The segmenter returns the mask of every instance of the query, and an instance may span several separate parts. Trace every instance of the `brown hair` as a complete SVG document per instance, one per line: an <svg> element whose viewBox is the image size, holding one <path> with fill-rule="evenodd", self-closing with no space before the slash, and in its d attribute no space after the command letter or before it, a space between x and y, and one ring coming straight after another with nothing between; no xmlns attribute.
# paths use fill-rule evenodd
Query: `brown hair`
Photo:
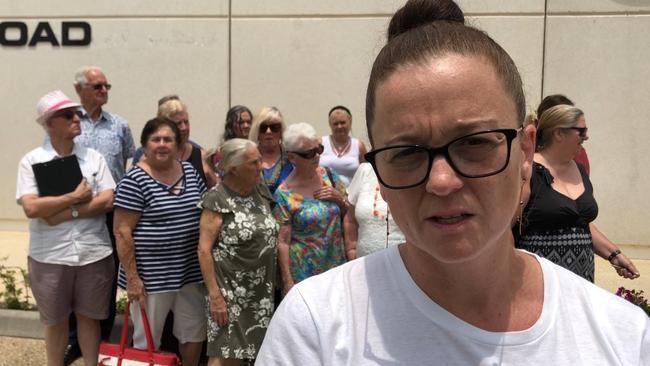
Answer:
<svg viewBox="0 0 650 366"><path fill-rule="evenodd" d="M393 15L388 28L388 41L376 58L371 71L366 98L366 120L369 139L373 142L371 130L374 119L375 99L376 90L379 84L384 81L402 65L425 63L430 59L449 53L470 56L479 56L491 63L502 81L505 90L512 98L515 105L519 125L523 123L525 116L525 99L520 75L513 61L504 49L485 33L465 24L463 12L453 0L410 0Z"/></svg>
<svg viewBox="0 0 650 366"><path fill-rule="evenodd" d="M552 94L554 95L549 95L544 98L541 102L536 111L538 120L542 115L547 109L559 105L567 105L574 106L574 103L567 97L561 94Z"/></svg>
<svg viewBox="0 0 650 366"><path fill-rule="evenodd" d="M180 131L176 124L170 120L163 118L157 117L146 122L145 126L143 128L140 139L141 146L144 148L149 138L156 132L163 127L169 127L175 135L174 140L177 146L180 146Z"/></svg>

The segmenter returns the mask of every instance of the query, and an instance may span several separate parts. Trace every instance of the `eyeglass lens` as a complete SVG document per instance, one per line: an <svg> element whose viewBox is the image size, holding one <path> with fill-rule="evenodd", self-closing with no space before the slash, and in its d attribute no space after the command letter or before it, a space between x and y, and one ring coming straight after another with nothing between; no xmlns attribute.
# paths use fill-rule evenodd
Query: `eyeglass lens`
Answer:
<svg viewBox="0 0 650 366"><path fill-rule="evenodd" d="M259 131L260 133L264 133L268 130L266 129L270 129L272 133L276 133L281 131L282 127L281 124L277 123L269 124L263 123L265 124L260 124Z"/></svg>
<svg viewBox="0 0 650 366"><path fill-rule="evenodd" d="M301 152L293 152L296 154L305 159L311 159L317 154L321 155L322 154L324 150L324 146L321 144L319 144L318 147L312 149L307 151Z"/></svg>
<svg viewBox="0 0 650 366"><path fill-rule="evenodd" d="M470 178L483 177L499 173L505 169L508 163L510 152L511 141L516 137L517 131L513 129L480 132L461 137L452 141L446 145L438 148L428 148L416 145L408 146L399 146L383 148L369 154L376 172L382 183L390 188L407 188L421 184L427 179L435 156L439 154L443 154L449 164L459 175Z"/></svg>
<svg viewBox="0 0 650 366"><path fill-rule="evenodd" d="M103 89L104 88L107 90L111 90L112 86L111 84L105 83L101 83L97 84L92 84L90 85L93 89L98 91Z"/></svg>
<svg viewBox="0 0 650 366"><path fill-rule="evenodd" d="M586 136L588 129L587 127L571 127L569 128L578 131L579 135L579 136L584 137Z"/></svg>
<svg viewBox="0 0 650 366"><path fill-rule="evenodd" d="M53 116L54 117L60 117L64 118L68 120L72 120L74 117L76 115L80 117L81 117L81 111L77 110L72 110L68 109Z"/></svg>

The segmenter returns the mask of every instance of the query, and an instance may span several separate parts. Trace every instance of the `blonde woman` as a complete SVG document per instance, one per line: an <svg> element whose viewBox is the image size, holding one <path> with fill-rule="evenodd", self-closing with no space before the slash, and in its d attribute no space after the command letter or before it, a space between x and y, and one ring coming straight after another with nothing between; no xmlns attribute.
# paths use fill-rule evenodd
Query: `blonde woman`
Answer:
<svg viewBox="0 0 650 366"><path fill-rule="evenodd" d="M249 139L257 144L262 157L262 169L263 183L267 185L271 193L274 193L277 188L286 178L293 169L293 167L287 159L287 155L283 148L282 141L282 136L285 126L282 114L276 107L264 107L254 119L249 134Z"/></svg>
<svg viewBox="0 0 650 366"><path fill-rule="evenodd" d="M620 250L616 245L604 236L593 223L598 213L598 208L588 174L584 166L575 162L574 158L582 149L582 144L589 139L585 117L581 109L568 105L557 105L544 111L537 122L537 136L530 195L524 211L521 226L521 235L516 246L540 255L594 283L594 253L610 262L620 276L627 278L635 278L639 276L639 272L631 261Z"/></svg>

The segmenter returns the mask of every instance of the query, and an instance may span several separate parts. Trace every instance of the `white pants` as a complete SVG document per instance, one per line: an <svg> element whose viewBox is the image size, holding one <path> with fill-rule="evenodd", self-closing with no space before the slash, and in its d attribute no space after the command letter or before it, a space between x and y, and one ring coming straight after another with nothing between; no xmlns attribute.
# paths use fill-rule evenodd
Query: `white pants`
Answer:
<svg viewBox="0 0 650 366"><path fill-rule="evenodd" d="M201 342L205 340L207 334L206 325L207 319L205 311L205 289L202 283L184 285L180 290L147 295L145 300L146 312L150 325L155 349L160 349L161 337L167 315L170 309L174 314L173 334L181 344L189 342ZM130 314L134 327L133 341L136 348L147 349L147 344L138 302L133 302L130 310Z"/></svg>

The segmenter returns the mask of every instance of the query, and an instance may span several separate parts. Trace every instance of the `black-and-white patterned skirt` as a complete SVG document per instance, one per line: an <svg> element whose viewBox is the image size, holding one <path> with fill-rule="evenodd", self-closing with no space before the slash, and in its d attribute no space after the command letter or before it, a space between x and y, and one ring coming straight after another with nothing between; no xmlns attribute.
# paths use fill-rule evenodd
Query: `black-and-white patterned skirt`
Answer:
<svg viewBox="0 0 650 366"><path fill-rule="evenodd" d="M517 247L536 254L549 260L575 273L594 283L594 259L593 242L589 229L585 227L572 227L570 228L565 228L525 234L519 240Z"/></svg>

